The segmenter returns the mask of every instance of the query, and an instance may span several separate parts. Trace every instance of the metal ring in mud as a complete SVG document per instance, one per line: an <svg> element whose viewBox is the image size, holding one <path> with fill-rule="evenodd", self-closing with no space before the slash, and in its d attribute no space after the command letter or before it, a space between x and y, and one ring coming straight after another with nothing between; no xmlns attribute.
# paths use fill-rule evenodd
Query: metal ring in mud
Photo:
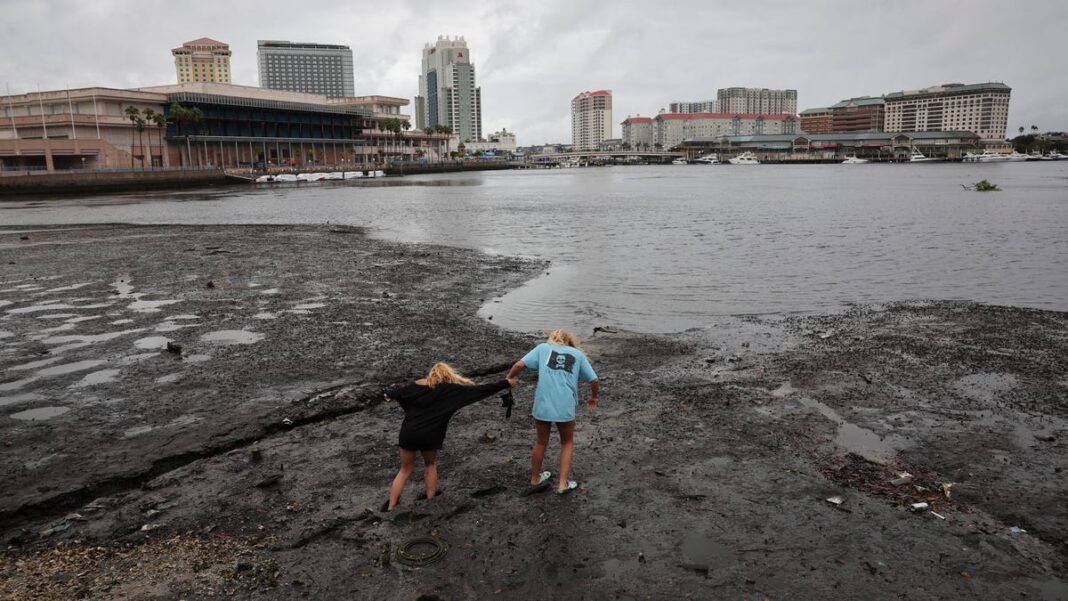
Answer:
<svg viewBox="0 0 1068 601"><path fill-rule="evenodd" d="M404 542L396 551L396 556L398 563L412 567L420 567L433 564L441 560L447 554L449 546L447 542L435 537L417 537ZM430 553L412 553L412 549L421 545L430 545L435 548Z"/></svg>

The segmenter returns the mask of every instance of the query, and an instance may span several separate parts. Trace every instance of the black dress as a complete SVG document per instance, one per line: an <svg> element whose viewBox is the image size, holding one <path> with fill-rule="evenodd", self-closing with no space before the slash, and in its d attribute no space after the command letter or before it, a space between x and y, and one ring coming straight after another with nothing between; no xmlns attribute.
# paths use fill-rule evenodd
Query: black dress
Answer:
<svg viewBox="0 0 1068 601"><path fill-rule="evenodd" d="M441 383L433 388L423 385L413 383L390 390L385 394L398 402L404 411L405 415L399 434L399 445L402 449L414 451L438 450L442 448L449 422L454 414L463 407L474 403L509 387L507 380L478 385L467 385L447 383Z"/></svg>

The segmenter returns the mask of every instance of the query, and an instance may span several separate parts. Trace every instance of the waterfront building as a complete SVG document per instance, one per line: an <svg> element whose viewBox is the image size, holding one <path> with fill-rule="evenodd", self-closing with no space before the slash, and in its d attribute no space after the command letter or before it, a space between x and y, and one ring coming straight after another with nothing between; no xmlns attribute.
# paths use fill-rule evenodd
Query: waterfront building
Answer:
<svg viewBox="0 0 1068 601"><path fill-rule="evenodd" d="M832 132L832 111L830 107L819 107L808 109L799 114L800 131L809 134L818 134Z"/></svg>
<svg viewBox="0 0 1068 601"><path fill-rule="evenodd" d="M688 113L684 114L660 113L654 120L654 145L663 150L669 150L676 147L683 141L691 138L736 135L775 134L797 134L798 122L797 117L789 114L740 114L718 113Z"/></svg>
<svg viewBox="0 0 1068 601"><path fill-rule="evenodd" d="M621 123L622 135L622 142L624 147L634 149L652 149L655 143L655 137L654 122L653 118L636 116L634 117L629 117Z"/></svg>
<svg viewBox="0 0 1068 601"><path fill-rule="evenodd" d="M883 97L873 97L866 96L843 100L830 107L832 114L831 132L839 133L852 132L879 132L884 131L885 110L885 102Z"/></svg>
<svg viewBox="0 0 1068 601"><path fill-rule="evenodd" d="M448 126L461 142L477 141L482 138L481 92L476 82L475 67L465 40L462 36L453 39L440 35L434 44L426 44L422 52L422 65L419 80L419 95L415 98L416 125L418 129L432 128L441 125Z"/></svg>
<svg viewBox="0 0 1068 601"><path fill-rule="evenodd" d="M717 111L724 113L774 114L784 114L795 115L797 111L797 91L790 89L780 89L731 87L719 89L717 93Z"/></svg>
<svg viewBox="0 0 1068 601"><path fill-rule="evenodd" d="M258 40L257 56L260 87L271 89L317 94L332 98L354 96L353 54L349 46L313 43L297 43L286 41Z"/></svg>
<svg viewBox="0 0 1068 601"><path fill-rule="evenodd" d="M687 139L678 146L690 158L714 151L722 157L751 151L760 161L783 162L840 162L847 154L878 160L908 161L914 147L929 157L958 159L968 152L975 152L980 146L980 137L974 133L961 131L941 131L937 132L868 132L807 134L712 136Z"/></svg>
<svg viewBox="0 0 1068 601"><path fill-rule="evenodd" d="M986 141L1003 143L1005 139L1011 88L1003 83L990 82L966 85L958 83L944 84L923 89L896 92L885 95L885 130L889 132L957 130L973 132Z"/></svg>
<svg viewBox="0 0 1068 601"><path fill-rule="evenodd" d="M685 102L676 101L670 103L668 112L673 113L713 113L718 111L717 101L713 99L712 100Z"/></svg>
<svg viewBox="0 0 1068 601"><path fill-rule="evenodd" d="M517 150L516 134L503 129L490 135L483 141L465 143L465 155L471 155L477 152L499 155L509 155L514 154Z"/></svg>
<svg viewBox="0 0 1068 601"><path fill-rule="evenodd" d="M599 90L580 93L571 100L572 145L576 151L591 150L596 150L603 141L612 138L612 95L610 90Z"/></svg>
<svg viewBox="0 0 1068 601"><path fill-rule="evenodd" d="M103 88L52 91L0 97L0 170L47 171L82 169L120 169L187 166L251 167L259 163L269 165L373 163L383 161L386 156L366 132L375 129L371 111L363 106L334 104L325 96L204 82L197 82L126 90ZM141 129L126 113L127 107L135 107L142 116L149 110L165 118L162 127L148 121ZM199 109L198 115L174 113L176 105L188 110Z"/></svg>
<svg viewBox="0 0 1068 601"><path fill-rule="evenodd" d="M202 38L184 43L181 47L171 49L174 57L178 83L201 82L231 83L231 53L228 44L208 38Z"/></svg>

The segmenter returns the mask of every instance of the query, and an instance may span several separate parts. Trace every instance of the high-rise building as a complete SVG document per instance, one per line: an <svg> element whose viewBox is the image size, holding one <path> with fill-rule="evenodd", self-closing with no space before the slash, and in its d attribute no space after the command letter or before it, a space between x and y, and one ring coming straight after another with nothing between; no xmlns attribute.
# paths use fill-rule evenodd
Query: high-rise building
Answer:
<svg viewBox="0 0 1068 601"><path fill-rule="evenodd" d="M695 113L674 114L670 113L660 113L654 120L654 131L655 143L664 150L671 150L684 141L689 139L744 135L797 134L797 117L789 114Z"/></svg>
<svg viewBox="0 0 1068 601"><path fill-rule="evenodd" d="M453 39L440 35L434 44L426 44L422 52L422 69L419 79L419 95L415 100L416 124L419 129L432 128L438 125L448 126L461 142L478 142L481 138L481 92L476 83L475 69L466 42L462 36Z"/></svg>
<svg viewBox="0 0 1068 601"><path fill-rule="evenodd" d="M1007 127L1007 119L1011 88L1003 83L985 83L966 85L958 83L951 83L919 90L895 92L885 95L885 131L890 132L964 131L976 133L983 140L990 141L995 140L1004 141Z"/></svg>
<svg viewBox="0 0 1068 601"><path fill-rule="evenodd" d="M701 101L684 102L676 101L669 104L669 113L680 113L684 114L691 113L712 113L717 112L717 101L713 99Z"/></svg>
<svg viewBox="0 0 1068 601"><path fill-rule="evenodd" d="M180 48L171 49L174 57L178 83L198 82L231 83L231 53L228 44L208 38L201 38L183 44Z"/></svg>
<svg viewBox="0 0 1068 601"><path fill-rule="evenodd" d="M724 113L773 114L797 114L797 91L788 89L780 90L761 88L752 88L733 87L718 89L717 96L718 111Z"/></svg>
<svg viewBox="0 0 1068 601"><path fill-rule="evenodd" d="M612 95L610 90L584 91L571 100L572 144L575 151L596 150L604 140L612 139Z"/></svg>
<svg viewBox="0 0 1068 601"><path fill-rule="evenodd" d="M318 94L333 98L354 96L353 54L349 46L313 43L296 43L287 41L259 40L257 53L260 87L270 89Z"/></svg>

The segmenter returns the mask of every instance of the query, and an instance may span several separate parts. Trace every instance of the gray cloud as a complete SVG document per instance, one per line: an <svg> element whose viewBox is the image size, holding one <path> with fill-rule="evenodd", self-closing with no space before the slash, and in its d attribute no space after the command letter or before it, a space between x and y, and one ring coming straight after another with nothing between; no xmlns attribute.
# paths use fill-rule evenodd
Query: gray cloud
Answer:
<svg viewBox="0 0 1068 601"><path fill-rule="evenodd" d="M569 140L569 100L581 90L613 89L617 123L630 114L651 115L672 101L713 98L717 88L738 85L798 89L800 109L831 104L843 98L953 82L1003 81L1013 87L1009 125L1068 131L1065 25L1068 21L1068 3L1059 0L1012 2L1001 0L951 1L772 1L726 4L704 1L651 2L559 0L446 3L411 0L372 2L237 0L227 2L143 0L0 0L0 85L7 83L13 92L96 85L125 87L169 83L175 78L170 49L197 37L212 37L232 45L234 83L256 85L256 39L283 39L348 44L354 49L357 94L381 94L411 98L416 93L420 48L441 34L464 35L471 48L483 93L484 128L487 132L506 127L517 132L522 144Z"/></svg>

